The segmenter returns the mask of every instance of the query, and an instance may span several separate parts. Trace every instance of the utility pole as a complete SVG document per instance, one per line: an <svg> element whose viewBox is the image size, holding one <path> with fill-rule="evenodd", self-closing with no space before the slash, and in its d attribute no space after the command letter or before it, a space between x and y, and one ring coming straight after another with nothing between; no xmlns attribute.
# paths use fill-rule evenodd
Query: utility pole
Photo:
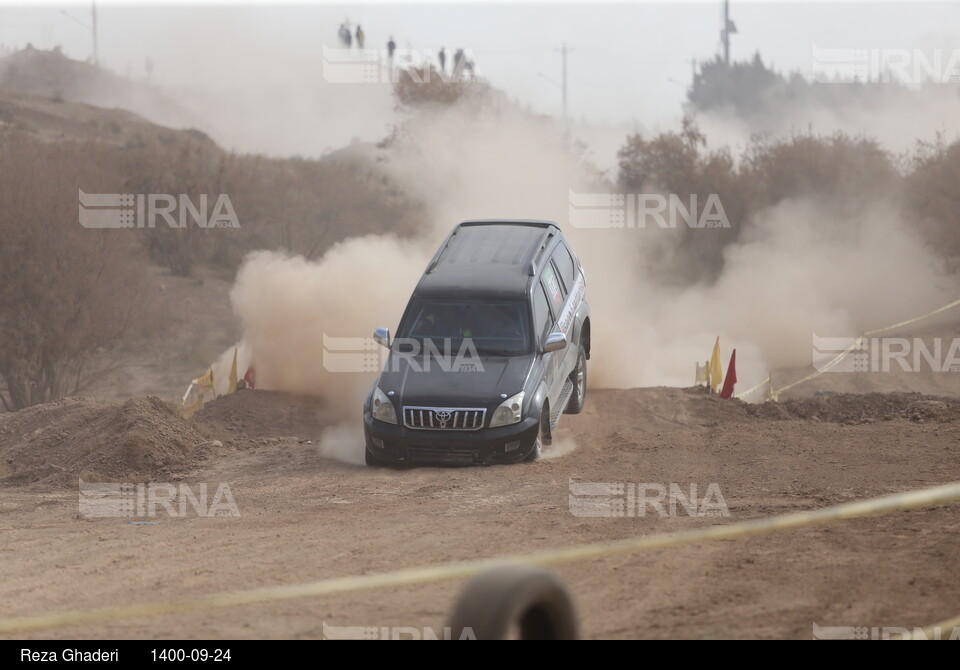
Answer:
<svg viewBox="0 0 960 670"><path fill-rule="evenodd" d="M98 29L97 12L96 1L92 0L92 27L93 49L93 54L94 64L99 67L100 62L99 58L98 37Z"/></svg>
<svg viewBox="0 0 960 670"><path fill-rule="evenodd" d="M64 10L60 10L60 13L80 25L86 29L91 31L92 35L92 58L94 65L99 66L100 62L99 57L98 32L98 26L96 0L92 0L91 23L90 25Z"/></svg>
<svg viewBox="0 0 960 670"><path fill-rule="evenodd" d="M723 5L723 10L721 34L721 39L723 47L723 55L725 66L729 69L730 63L730 35L737 33L736 25L729 19L729 0L724 0Z"/></svg>
<svg viewBox="0 0 960 670"><path fill-rule="evenodd" d="M563 42L561 48L557 50L561 53L562 64L561 71L562 110L562 116L565 123L568 117L568 104L567 83L568 79L567 70L567 55L573 50L567 47L566 42Z"/></svg>
<svg viewBox="0 0 960 670"><path fill-rule="evenodd" d="M724 63L728 68L730 64L729 32L728 30L729 24L729 0L724 0L723 9L723 25L721 33L722 43L723 41Z"/></svg>

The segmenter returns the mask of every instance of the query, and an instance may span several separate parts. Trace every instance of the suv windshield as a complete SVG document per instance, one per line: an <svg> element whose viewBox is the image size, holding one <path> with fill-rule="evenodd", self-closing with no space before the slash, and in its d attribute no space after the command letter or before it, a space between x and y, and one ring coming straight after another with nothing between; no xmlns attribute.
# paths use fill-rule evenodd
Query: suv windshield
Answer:
<svg viewBox="0 0 960 670"><path fill-rule="evenodd" d="M529 353L530 349L530 332L527 305L520 301L473 301L415 298L409 308L397 338L420 341L422 352L424 341L429 340L431 345L441 352L447 346L456 352L468 338L479 353L510 355Z"/></svg>

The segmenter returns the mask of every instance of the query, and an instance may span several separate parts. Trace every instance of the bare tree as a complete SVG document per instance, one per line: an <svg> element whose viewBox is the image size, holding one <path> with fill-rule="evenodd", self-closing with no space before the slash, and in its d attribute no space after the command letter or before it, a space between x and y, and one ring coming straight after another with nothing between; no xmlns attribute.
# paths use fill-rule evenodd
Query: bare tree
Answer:
<svg viewBox="0 0 960 670"><path fill-rule="evenodd" d="M144 308L142 267L131 231L117 229L87 230L78 221L78 191L117 192L121 177L110 170L112 149L95 144L45 143L14 134L0 134L0 401L8 412L80 391L109 370L109 366L90 367L92 358L120 341Z"/></svg>

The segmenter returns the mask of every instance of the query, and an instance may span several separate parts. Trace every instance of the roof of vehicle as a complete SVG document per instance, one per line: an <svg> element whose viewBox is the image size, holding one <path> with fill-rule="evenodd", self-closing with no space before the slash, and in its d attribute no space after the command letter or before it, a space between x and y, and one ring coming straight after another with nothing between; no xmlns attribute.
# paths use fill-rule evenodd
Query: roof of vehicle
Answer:
<svg viewBox="0 0 960 670"><path fill-rule="evenodd" d="M548 221L524 220L471 220L460 223L448 237L431 261L416 290L417 295L450 296L525 297L530 278L536 275L554 243L561 235L558 224Z"/></svg>

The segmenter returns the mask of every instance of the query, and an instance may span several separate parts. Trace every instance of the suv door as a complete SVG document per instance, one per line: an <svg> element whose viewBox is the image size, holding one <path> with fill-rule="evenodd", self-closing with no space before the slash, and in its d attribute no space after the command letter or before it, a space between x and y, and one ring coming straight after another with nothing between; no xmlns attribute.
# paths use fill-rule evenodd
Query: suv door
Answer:
<svg viewBox="0 0 960 670"><path fill-rule="evenodd" d="M557 352L562 355L557 357L562 359L562 363L558 368L558 373L564 380L572 373L577 364L577 343L573 341L575 315L569 315L565 322L561 324L561 319L565 310L569 307L571 284L564 280L563 274L555 259L558 252L554 251L554 256L547 267L543 272L543 276L548 296L550 295L550 283L555 282L561 298L558 305L556 300L552 301L553 316L556 323L555 330L567 336L567 348Z"/></svg>
<svg viewBox="0 0 960 670"><path fill-rule="evenodd" d="M567 338L568 345L565 349L555 352L557 360L555 372L559 379L561 388L564 381L572 372L577 360L577 349L572 340L574 331L572 318L569 318L565 324L560 324L561 317L568 301L568 291L561 278L554 263L551 259L543 270L541 277L551 308L555 323L554 330L563 333Z"/></svg>
<svg viewBox="0 0 960 670"><path fill-rule="evenodd" d="M555 320L542 281L538 280L534 286L533 293L533 306L534 330L538 351L542 352L547 338L555 330ZM559 351L542 353L544 370L544 382L547 388L547 395L550 402L551 413L556 406L562 389L562 375L559 371L562 361L563 350Z"/></svg>

